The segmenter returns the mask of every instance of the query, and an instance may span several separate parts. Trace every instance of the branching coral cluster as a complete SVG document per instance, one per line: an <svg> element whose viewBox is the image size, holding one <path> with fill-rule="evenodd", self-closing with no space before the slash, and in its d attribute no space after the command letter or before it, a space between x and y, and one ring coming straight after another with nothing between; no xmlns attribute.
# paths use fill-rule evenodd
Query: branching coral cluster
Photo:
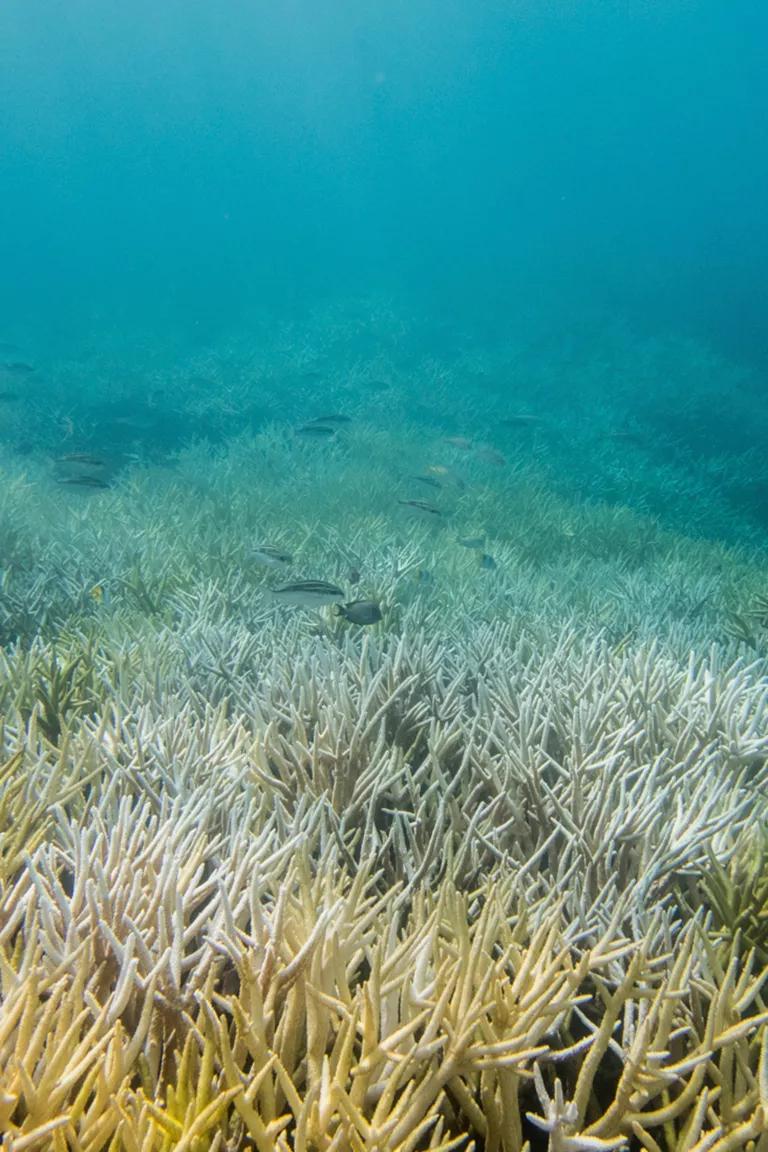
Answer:
<svg viewBox="0 0 768 1152"><path fill-rule="evenodd" d="M670 953L654 955L647 943L622 940L614 926L588 944L570 941L559 906L520 902L513 870L502 869L472 893L462 894L450 880L402 899L403 886L383 887L371 861L348 873L330 829L307 813L302 839L287 837L263 805L246 832L238 819L219 831L211 795L203 788L157 813L106 787L97 812L75 823L57 811L58 835L2 887L1 1115L12 1147L113 1148L407 1148L460 1146L465 1135L492 1149L519 1149L542 1128L554 1149L616 1148L633 1136L647 1148L737 1148L756 1140L763 1130L768 1075L762 981L736 953L720 958L698 920L680 932Z"/></svg>
<svg viewBox="0 0 768 1152"><path fill-rule="evenodd" d="M51 671L42 652L6 654L4 742L11 754L2 773L2 898L0 902L2 1121L12 1148L448 1148L467 1139L506 1152L547 1133L552 1149L602 1149L636 1139L648 1149L743 1147L762 1134L767 1075L762 974L734 942L723 943L676 882L703 873L713 852L726 870L735 838L750 828L765 780L766 698L753 665L692 661L686 669L653 649L618 652L571 629L545 652L507 627L477 628L463 637L313 637L278 613L261 632L245 636L225 626L166 631L149 661L140 645L106 639L90 651L91 675L50 733Z"/></svg>
<svg viewBox="0 0 768 1152"><path fill-rule="evenodd" d="M753 602L764 574L757 559L677 539L624 510L570 506L514 471L493 487L479 467L468 488L455 491L448 525L435 532L397 520L381 434L364 430L365 459L335 445L323 458L273 430L214 457L200 447L180 454L174 476L146 467L86 506L31 477L0 508L5 554L0 596L0 918L0 1124L7 1149L65 1152L406 1151L474 1146L489 1152L601 1152L627 1145L650 1152L767 1152L768 1018L765 994L765 791L768 784L768 670L760 649L721 627L729 603ZM274 543L295 554L291 576L333 579L382 603L383 621L367 632L327 614L288 610L268 595L272 576L252 559L253 543ZM498 563L489 573L457 539L479 525Z"/></svg>

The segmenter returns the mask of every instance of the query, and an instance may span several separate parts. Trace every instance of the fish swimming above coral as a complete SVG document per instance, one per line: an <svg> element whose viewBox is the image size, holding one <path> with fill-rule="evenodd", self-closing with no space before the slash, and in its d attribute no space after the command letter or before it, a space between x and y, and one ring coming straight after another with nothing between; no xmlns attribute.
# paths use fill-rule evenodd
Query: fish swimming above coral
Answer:
<svg viewBox="0 0 768 1152"><path fill-rule="evenodd" d="M484 462L490 463L496 466L502 466L506 465L507 461L505 456L491 445L482 444L478 446L476 454L477 458Z"/></svg>
<svg viewBox="0 0 768 1152"><path fill-rule="evenodd" d="M500 424L509 428L532 428L542 423L542 417L529 413L520 412L513 413L501 419Z"/></svg>
<svg viewBox="0 0 768 1152"><path fill-rule="evenodd" d="M397 503L414 515L433 522L437 522L443 518L443 512L438 508L425 501L416 499L400 499Z"/></svg>
<svg viewBox="0 0 768 1152"><path fill-rule="evenodd" d="M22 377L32 374L36 371L35 367L25 362L15 361L10 362L5 362L0 368L0 370L8 375Z"/></svg>
<svg viewBox="0 0 768 1152"><path fill-rule="evenodd" d="M332 583L320 580L304 580L290 583L271 589L273 597L282 603L300 607L317 608L344 601L345 595L343 589Z"/></svg>
<svg viewBox="0 0 768 1152"><path fill-rule="evenodd" d="M293 562L293 558L292 554L271 545L264 544L256 547L251 554L253 560L260 564L270 567L280 568L289 566Z"/></svg>
<svg viewBox="0 0 768 1152"><path fill-rule="evenodd" d="M62 485L77 487L96 489L107 489L111 486L106 481L92 474L81 474L59 479L58 483Z"/></svg>
<svg viewBox="0 0 768 1152"><path fill-rule="evenodd" d="M336 438L336 428L324 423L309 422L298 426L294 430L294 435L309 439L322 439L328 440Z"/></svg>
<svg viewBox="0 0 768 1152"><path fill-rule="evenodd" d="M350 423L352 418L342 413L330 413L330 414L318 416L306 421L303 427L305 428L320 425L345 425Z"/></svg>
<svg viewBox="0 0 768 1152"><path fill-rule="evenodd" d="M101 457L85 452L75 452L56 457L56 463L67 465L77 465L94 468L103 468L106 464L106 460Z"/></svg>
<svg viewBox="0 0 768 1152"><path fill-rule="evenodd" d="M342 604L336 604L335 613L350 623L362 626L372 625L382 620L383 616L378 601L363 599Z"/></svg>
<svg viewBox="0 0 768 1152"><path fill-rule="evenodd" d="M440 484L446 483L452 485L460 490L464 490L466 486L465 482L461 476L457 474L455 470L445 465L432 465L425 470L427 474L436 477L440 477Z"/></svg>

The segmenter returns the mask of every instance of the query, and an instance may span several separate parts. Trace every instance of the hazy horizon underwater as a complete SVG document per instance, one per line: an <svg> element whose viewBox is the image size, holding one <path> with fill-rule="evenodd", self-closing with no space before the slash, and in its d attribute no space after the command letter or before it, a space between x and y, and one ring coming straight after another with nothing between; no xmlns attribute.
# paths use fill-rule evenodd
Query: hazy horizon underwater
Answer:
<svg viewBox="0 0 768 1152"><path fill-rule="evenodd" d="M0 15L0 1128L4 1152L768 1152L768 215L768 9L754 0L419 0L244 3L5 0Z"/></svg>

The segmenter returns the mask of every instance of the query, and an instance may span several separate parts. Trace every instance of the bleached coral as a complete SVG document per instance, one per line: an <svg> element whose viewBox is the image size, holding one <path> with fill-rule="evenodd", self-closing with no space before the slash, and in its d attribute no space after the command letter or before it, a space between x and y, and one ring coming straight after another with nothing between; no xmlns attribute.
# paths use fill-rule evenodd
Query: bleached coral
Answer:
<svg viewBox="0 0 768 1152"><path fill-rule="evenodd" d="M755 597L764 574L759 557L678 538L630 510L576 504L548 490L538 471L517 458L491 483L492 461L470 460L468 488L451 488L448 527L432 532L398 518L395 479L424 453L423 435L364 422L321 454L275 425L214 452L200 445L179 452L173 467L139 462L87 505L56 487L36 464L0 508L5 555L0 596L0 964L0 1123L8 1149L97 1152L445 1149L473 1143L489 1152L519 1152L546 1137L553 1152L641 1146L648 1152L765 1152L768 1064L759 897L768 733L765 659L726 628L728 605ZM333 579L382 603L383 622L365 634L330 616L288 611L269 597L269 573L253 562L252 545L269 540L294 553L293 574ZM490 573L456 539L479 522L498 563ZM429 370L439 404L454 404L439 364Z"/></svg>

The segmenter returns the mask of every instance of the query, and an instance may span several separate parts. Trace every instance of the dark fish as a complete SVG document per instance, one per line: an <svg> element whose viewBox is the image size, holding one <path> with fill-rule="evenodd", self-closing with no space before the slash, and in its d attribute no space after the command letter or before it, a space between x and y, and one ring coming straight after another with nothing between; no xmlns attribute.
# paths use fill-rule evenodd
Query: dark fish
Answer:
<svg viewBox="0 0 768 1152"><path fill-rule="evenodd" d="M351 417L338 413L334 413L323 416L319 416L307 421L305 426L326 425L339 425L346 424L351 422Z"/></svg>
<svg viewBox="0 0 768 1152"><path fill-rule="evenodd" d="M524 413L515 413L501 419L500 423L505 426L510 427L518 427L520 428L533 426L542 422L542 418L536 415Z"/></svg>
<svg viewBox="0 0 768 1152"><path fill-rule="evenodd" d="M435 579L434 575L429 569L420 569L416 576L417 583L423 586L429 586L435 583Z"/></svg>
<svg viewBox="0 0 768 1152"><path fill-rule="evenodd" d="M110 422L114 425L127 429L129 431L143 432L154 429L158 426L158 417L155 415L138 413L130 414L126 413L113 416Z"/></svg>
<svg viewBox="0 0 768 1152"><path fill-rule="evenodd" d="M89 467L101 468L105 466L106 461L100 457L87 453L69 453L56 458L56 463L83 465Z"/></svg>
<svg viewBox="0 0 768 1152"><path fill-rule="evenodd" d="M361 573L358 569L353 567L349 571L347 575L348 583L352 585L356 585L360 582L361 578Z"/></svg>
<svg viewBox="0 0 768 1152"><path fill-rule="evenodd" d="M485 536L476 536L474 537L464 537L456 539L458 544L465 548L473 550L481 549L485 542Z"/></svg>
<svg viewBox="0 0 768 1152"><path fill-rule="evenodd" d="M91 474L81 474L61 479L58 482L63 485L94 488L95 489L107 489L111 486L107 482Z"/></svg>
<svg viewBox="0 0 768 1152"><path fill-rule="evenodd" d="M359 600L342 604L336 604L335 612L349 622L357 625L364 626L375 624L383 618L378 602L371 600Z"/></svg>
<svg viewBox="0 0 768 1152"><path fill-rule="evenodd" d="M293 556L291 554L269 545L260 545L255 548L252 554L254 559L258 562L271 567L283 567L291 564L293 560Z"/></svg>
<svg viewBox="0 0 768 1152"><path fill-rule="evenodd" d="M335 584L324 581L305 580L291 583L272 589L272 594L283 603L304 607L319 607L330 604L344 602L344 591Z"/></svg>
<svg viewBox="0 0 768 1152"><path fill-rule="evenodd" d="M480 557L480 567L485 570L494 570L497 566L496 561L492 555L484 553Z"/></svg>
<svg viewBox="0 0 768 1152"><path fill-rule="evenodd" d="M300 378L308 380L315 380L322 379L325 374L323 371L316 369L307 369L300 372Z"/></svg>
<svg viewBox="0 0 768 1152"><path fill-rule="evenodd" d="M502 466L506 465L507 461L503 454L489 445L482 445L478 447L477 454L478 458L497 466Z"/></svg>
<svg viewBox="0 0 768 1152"><path fill-rule="evenodd" d="M19 394L11 392L5 391L0 393L0 402L13 402L20 399Z"/></svg>
<svg viewBox="0 0 768 1152"><path fill-rule="evenodd" d="M332 427L326 424L312 423L307 423L297 427L294 431L295 435L311 438L335 438L336 434L336 430Z"/></svg>
<svg viewBox="0 0 768 1152"><path fill-rule="evenodd" d="M414 513L430 520L441 519L443 515L442 511L434 506L422 500L398 500L398 503Z"/></svg>
<svg viewBox="0 0 768 1152"><path fill-rule="evenodd" d="M20 350L18 345L12 343L6 342L0 342L0 354L11 354L16 353Z"/></svg>
<svg viewBox="0 0 768 1152"><path fill-rule="evenodd" d="M426 475L414 475L409 478L412 480L433 488L441 488L442 486L439 480L437 480L434 476Z"/></svg>
<svg viewBox="0 0 768 1152"><path fill-rule="evenodd" d="M24 376L35 372L35 367L24 362L7 362L2 365L3 370L9 375Z"/></svg>

